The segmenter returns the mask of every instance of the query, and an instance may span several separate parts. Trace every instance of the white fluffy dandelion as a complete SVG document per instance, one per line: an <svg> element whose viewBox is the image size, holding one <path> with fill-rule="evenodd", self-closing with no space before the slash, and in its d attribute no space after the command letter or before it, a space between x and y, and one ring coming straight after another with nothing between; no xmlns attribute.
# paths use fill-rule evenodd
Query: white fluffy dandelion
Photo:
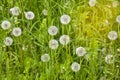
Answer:
<svg viewBox="0 0 120 80"><path fill-rule="evenodd" d="M48 29L48 33L53 36L57 34L58 32L58 28L55 26L50 26Z"/></svg>
<svg viewBox="0 0 120 80"><path fill-rule="evenodd" d="M110 31L108 34L108 38L111 40L116 40L118 37L118 35L116 31Z"/></svg>
<svg viewBox="0 0 120 80"><path fill-rule="evenodd" d="M31 11L27 12L25 12L25 18L29 20L33 20L35 16L33 12Z"/></svg>
<svg viewBox="0 0 120 80"><path fill-rule="evenodd" d="M114 61L113 55L109 54L105 57L105 62L108 64L112 64Z"/></svg>
<svg viewBox="0 0 120 80"><path fill-rule="evenodd" d="M76 62L73 62L71 66L72 71L77 72L80 70L80 64Z"/></svg>
<svg viewBox="0 0 120 80"><path fill-rule="evenodd" d="M63 24L67 24L70 23L71 19L69 15L64 14L64 16L63 14L60 18L60 22Z"/></svg>
<svg viewBox="0 0 120 80"><path fill-rule="evenodd" d="M92 7L96 5L96 0L89 0L89 3L88 3L90 7Z"/></svg>
<svg viewBox="0 0 120 80"><path fill-rule="evenodd" d="M13 41L14 40L10 37L6 37L4 41L4 43L7 47L8 46L12 45Z"/></svg>
<svg viewBox="0 0 120 80"><path fill-rule="evenodd" d="M120 3L117 1L113 1L112 6L114 7L118 7Z"/></svg>
<svg viewBox="0 0 120 80"><path fill-rule="evenodd" d="M42 11L43 15L47 16L48 15L48 11L45 9Z"/></svg>
<svg viewBox="0 0 120 80"><path fill-rule="evenodd" d="M47 62L51 59L50 58L49 54L43 54L41 57L41 61L46 62Z"/></svg>
<svg viewBox="0 0 120 80"><path fill-rule="evenodd" d="M15 27L14 29L13 27L12 34L17 37L21 35L22 33L22 32L21 28L17 27Z"/></svg>
<svg viewBox="0 0 120 80"><path fill-rule="evenodd" d="M49 47L52 49L57 49L59 45L58 46L58 41L54 39L53 39L49 41Z"/></svg>
<svg viewBox="0 0 120 80"><path fill-rule="evenodd" d="M70 39L71 38L67 35L62 35L59 40L62 45L67 45L69 43Z"/></svg>
<svg viewBox="0 0 120 80"><path fill-rule="evenodd" d="M120 16L119 14L116 18L116 22L120 23Z"/></svg>
<svg viewBox="0 0 120 80"><path fill-rule="evenodd" d="M19 7L14 7L10 9L10 13L14 16L18 16L20 14L20 10Z"/></svg>
<svg viewBox="0 0 120 80"><path fill-rule="evenodd" d="M5 30L10 28L11 24L9 21L6 20L2 22L1 25L2 29L4 29Z"/></svg>
<svg viewBox="0 0 120 80"><path fill-rule="evenodd" d="M76 52L77 56L80 56L78 57L83 56L87 53L86 52L85 48L81 47L77 47L79 48L76 48Z"/></svg>

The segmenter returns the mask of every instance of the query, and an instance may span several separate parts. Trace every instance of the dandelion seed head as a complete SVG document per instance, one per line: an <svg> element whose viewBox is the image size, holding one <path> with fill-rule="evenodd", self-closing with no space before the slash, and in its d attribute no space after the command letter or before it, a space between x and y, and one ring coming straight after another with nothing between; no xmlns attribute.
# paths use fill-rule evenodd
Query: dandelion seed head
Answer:
<svg viewBox="0 0 120 80"><path fill-rule="evenodd" d="M2 22L1 25L2 29L4 29L5 30L10 28L11 24L9 21L6 20Z"/></svg>
<svg viewBox="0 0 120 80"><path fill-rule="evenodd" d="M120 23L120 16L119 14L116 18L116 22Z"/></svg>
<svg viewBox="0 0 120 80"><path fill-rule="evenodd" d="M47 54L43 54L41 57L41 61L43 62L47 62L51 59L50 58L49 54L45 53Z"/></svg>
<svg viewBox="0 0 120 80"><path fill-rule="evenodd" d="M49 47L52 49L57 49L59 45L58 46L58 41L54 39L53 39L49 41Z"/></svg>
<svg viewBox="0 0 120 80"><path fill-rule="evenodd" d="M20 10L19 7L14 7L10 9L10 13L14 16L18 16L20 14Z"/></svg>
<svg viewBox="0 0 120 80"><path fill-rule="evenodd" d="M86 52L85 48L81 47L77 47L79 48L76 48L76 52L77 56L80 56L78 57L83 56L87 53Z"/></svg>
<svg viewBox="0 0 120 80"><path fill-rule="evenodd" d="M108 64L112 64L114 61L113 55L109 54L105 57L105 62Z"/></svg>
<svg viewBox="0 0 120 80"><path fill-rule="evenodd" d="M58 28L55 26L50 26L48 29L48 33L53 36L57 34L58 32Z"/></svg>
<svg viewBox="0 0 120 80"><path fill-rule="evenodd" d="M67 45L69 43L70 39L71 38L67 35L62 35L59 40L62 45Z"/></svg>
<svg viewBox="0 0 120 80"><path fill-rule="evenodd" d="M35 16L33 12L31 11L27 12L25 12L25 18L29 20L33 20Z"/></svg>
<svg viewBox="0 0 120 80"><path fill-rule="evenodd" d="M45 9L42 11L43 15L47 16L48 15L48 11Z"/></svg>
<svg viewBox="0 0 120 80"><path fill-rule="evenodd" d="M13 27L12 34L17 37L21 35L22 33L21 28L17 27L15 27L14 29Z"/></svg>
<svg viewBox="0 0 120 80"><path fill-rule="evenodd" d="M70 23L71 19L69 15L64 14L64 16L63 14L60 18L60 22L63 24L65 24L65 25Z"/></svg>
<svg viewBox="0 0 120 80"><path fill-rule="evenodd" d="M119 2L117 1L113 1L112 6L115 7L115 8L119 6Z"/></svg>
<svg viewBox="0 0 120 80"><path fill-rule="evenodd" d="M8 46L12 45L13 41L14 40L10 37L6 37L4 41L4 43L7 47Z"/></svg>
<svg viewBox="0 0 120 80"><path fill-rule="evenodd" d="M92 7L96 5L96 0L89 0L89 3L88 3L90 7Z"/></svg>
<svg viewBox="0 0 120 80"><path fill-rule="evenodd" d="M77 72L80 70L80 64L76 62L73 62L71 66L72 71Z"/></svg>
<svg viewBox="0 0 120 80"><path fill-rule="evenodd" d="M116 31L110 31L108 34L108 38L111 40L116 40L118 37L118 35Z"/></svg>

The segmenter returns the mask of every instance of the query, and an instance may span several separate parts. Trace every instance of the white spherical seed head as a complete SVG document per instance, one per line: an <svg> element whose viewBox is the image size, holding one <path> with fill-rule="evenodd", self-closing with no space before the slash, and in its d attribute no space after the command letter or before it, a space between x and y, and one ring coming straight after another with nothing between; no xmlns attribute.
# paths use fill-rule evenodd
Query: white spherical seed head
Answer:
<svg viewBox="0 0 120 80"><path fill-rule="evenodd" d="M41 61L46 62L47 62L51 59L50 58L49 54L43 54L41 57Z"/></svg>
<svg viewBox="0 0 120 80"><path fill-rule="evenodd" d="M80 70L80 64L76 62L72 63L71 67L72 71L77 72Z"/></svg>
<svg viewBox="0 0 120 80"><path fill-rule="evenodd" d="M11 24L9 21L6 20L2 22L1 25L2 29L4 29L5 30L10 28Z"/></svg>
<svg viewBox="0 0 120 80"><path fill-rule="evenodd" d="M42 11L43 15L47 16L48 15L48 11L45 9Z"/></svg>
<svg viewBox="0 0 120 80"><path fill-rule="evenodd" d="M21 28L17 27L13 28L12 34L17 37L21 35L22 33Z"/></svg>
<svg viewBox="0 0 120 80"><path fill-rule="evenodd" d="M58 28L55 26L50 26L48 29L48 33L53 36L57 34L58 32Z"/></svg>
<svg viewBox="0 0 120 80"><path fill-rule="evenodd" d="M105 57L105 62L108 64L112 64L114 61L113 55L109 54Z"/></svg>
<svg viewBox="0 0 120 80"><path fill-rule="evenodd" d="M4 43L7 47L8 46L12 45L13 41L14 40L10 37L6 37L4 41Z"/></svg>
<svg viewBox="0 0 120 80"><path fill-rule="evenodd" d="M88 3L90 7L92 7L96 5L96 0L89 0L89 3Z"/></svg>
<svg viewBox="0 0 120 80"><path fill-rule="evenodd" d="M79 48L76 48L76 52L77 56L80 56L78 57L83 56L87 53L86 52L85 48L81 47L77 47Z"/></svg>
<svg viewBox="0 0 120 80"><path fill-rule="evenodd" d="M25 12L25 18L29 20L33 20L35 16L33 12L31 11L27 12Z"/></svg>
<svg viewBox="0 0 120 80"><path fill-rule="evenodd" d="M116 22L120 23L120 16L119 14L116 18Z"/></svg>
<svg viewBox="0 0 120 80"><path fill-rule="evenodd" d="M64 16L63 14L60 18L60 22L63 24L67 24L70 23L71 19L69 15L64 14Z"/></svg>
<svg viewBox="0 0 120 80"><path fill-rule="evenodd" d="M117 1L113 1L112 6L114 7L118 7L120 3Z"/></svg>
<svg viewBox="0 0 120 80"><path fill-rule="evenodd" d="M10 9L10 13L14 16L18 16L20 14L20 10L19 7L14 7Z"/></svg>
<svg viewBox="0 0 120 80"><path fill-rule="evenodd" d="M54 39L53 39L49 41L49 47L52 49L57 49L59 45L58 46L58 41Z"/></svg>
<svg viewBox="0 0 120 80"><path fill-rule="evenodd" d="M69 43L70 39L71 38L67 35L62 35L59 40L62 45L67 45Z"/></svg>
<svg viewBox="0 0 120 80"><path fill-rule="evenodd" d="M116 40L118 37L118 35L116 31L110 31L108 34L108 38L111 40Z"/></svg>

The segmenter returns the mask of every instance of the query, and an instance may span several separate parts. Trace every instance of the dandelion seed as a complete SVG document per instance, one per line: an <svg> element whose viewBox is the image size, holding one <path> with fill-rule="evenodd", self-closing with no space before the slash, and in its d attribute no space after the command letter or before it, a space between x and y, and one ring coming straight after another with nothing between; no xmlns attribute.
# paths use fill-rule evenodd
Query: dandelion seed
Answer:
<svg viewBox="0 0 120 80"><path fill-rule="evenodd" d="M87 53L86 52L85 48L81 47L77 47L79 48L76 48L76 52L77 56L80 56L78 57L83 56Z"/></svg>
<svg viewBox="0 0 120 80"><path fill-rule="evenodd" d="M50 58L49 54L43 54L41 57L41 61L46 62L47 62L51 59Z"/></svg>
<svg viewBox="0 0 120 80"><path fill-rule="evenodd" d="M10 9L10 13L14 16L18 16L20 14L20 10L19 7L14 7Z"/></svg>
<svg viewBox="0 0 120 80"><path fill-rule="evenodd" d="M77 72L80 70L80 64L76 62L72 63L71 67L72 71Z"/></svg>
<svg viewBox="0 0 120 80"><path fill-rule="evenodd" d="M105 20L105 25L108 25L109 23L109 21L107 20Z"/></svg>
<svg viewBox="0 0 120 80"><path fill-rule="evenodd" d="M114 7L118 7L119 6L119 2L117 1L113 1L112 6Z"/></svg>
<svg viewBox="0 0 120 80"><path fill-rule="evenodd" d="M69 43L70 39L71 38L67 35L62 35L59 40L62 45L67 45Z"/></svg>
<svg viewBox="0 0 120 80"><path fill-rule="evenodd" d="M105 62L108 64L112 64L114 61L113 55L109 54L105 57Z"/></svg>
<svg viewBox="0 0 120 80"><path fill-rule="evenodd" d="M63 73L67 70L65 69L67 68L63 67L62 66L61 73Z"/></svg>
<svg viewBox="0 0 120 80"><path fill-rule="evenodd" d="M31 11L27 12L25 12L25 18L29 20L33 20L35 16L33 12Z"/></svg>
<svg viewBox="0 0 120 80"><path fill-rule="evenodd" d="M111 40L116 40L118 37L118 35L116 31L110 31L108 34L108 38Z"/></svg>
<svg viewBox="0 0 120 80"><path fill-rule="evenodd" d="M6 20L2 22L1 25L2 29L4 29L5 30L10 28L11 24L9 21Z"/></svg>
<svg viewBox="0 0 120 80"><path fill-rule="evenodd" d="M53 36L57 34L58 32L58 28L55 26L50 26L48 29L48 33Z"/></svg>
<svg viewBox="0 0 120 80"><path fill-rule="evenodd" d="M120 15L118 15L116 19L116 22L120 23Z"/></svg>
<svg viewBox="0 0 120 80"><path fill-rule="evenodd" d="M4 41L4 43L7 47L8 46L12 45L13 41L14 40L10 37L6 37Z"/></svg>
<svg viewBox="0 0 120 80"><path fill-rule="evenodd" d="M48 11L45 9L42 11L43 15L47 16L48 15Z"/></svg>
<svg viewBox="0 0 120 80"><path fill-rule="evenodd" d="M58 47L58 41L54 39L53 39L49 41L49 47L52 49L57 49Z"/></svg>
<svg viewBox="0 0 120 80"><path fill-rule="evenodd" d="M21 35L22 33L21 28L16 27L14 28L13 29L12 34L17 37Z"/></svg>
<svg viewBox="0 0 120 80"><path fill-rule="evenodd" d="M96 0L89 0L89 6L92 7L96 5Z"/></svg>
<svg viewBox="0 0 120 80"><path fill-rule="evenodd" d="M69 24L71 20L70 16L65 14L60 17L60 22L63 24Z"/></svg>

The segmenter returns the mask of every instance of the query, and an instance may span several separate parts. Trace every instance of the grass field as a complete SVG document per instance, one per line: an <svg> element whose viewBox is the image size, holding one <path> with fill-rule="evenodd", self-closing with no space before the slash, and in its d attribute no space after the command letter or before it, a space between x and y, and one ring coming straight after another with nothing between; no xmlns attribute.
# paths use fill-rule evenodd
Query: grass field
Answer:
<svg viewBox="0 0 120 80"><path fill-rule="evenodd" d="M0 40L0 80L120 80L120 15L120 0L63 0L0 0ZM12 13L14 7L17 7L19 15L15 15ZM48 30L51 26L55 26L58 31L54 31L55 29L50 33ZM13 29L17 28L21 29L21 34L18 30L14 33ZM63 23L61 20L61 15L67 15L67 18L63 17ZM33 12L33 14L27 15L27 12ZM57 42L50 43L50 40L54 40L53 39ZM7 20L9 24L2 23ZM5 41L6 37L10 39ZM94 1L91 4L90 1ZM17 14L17 11L13 12ZM67 35L62 38L63 35Z"/></svg>

